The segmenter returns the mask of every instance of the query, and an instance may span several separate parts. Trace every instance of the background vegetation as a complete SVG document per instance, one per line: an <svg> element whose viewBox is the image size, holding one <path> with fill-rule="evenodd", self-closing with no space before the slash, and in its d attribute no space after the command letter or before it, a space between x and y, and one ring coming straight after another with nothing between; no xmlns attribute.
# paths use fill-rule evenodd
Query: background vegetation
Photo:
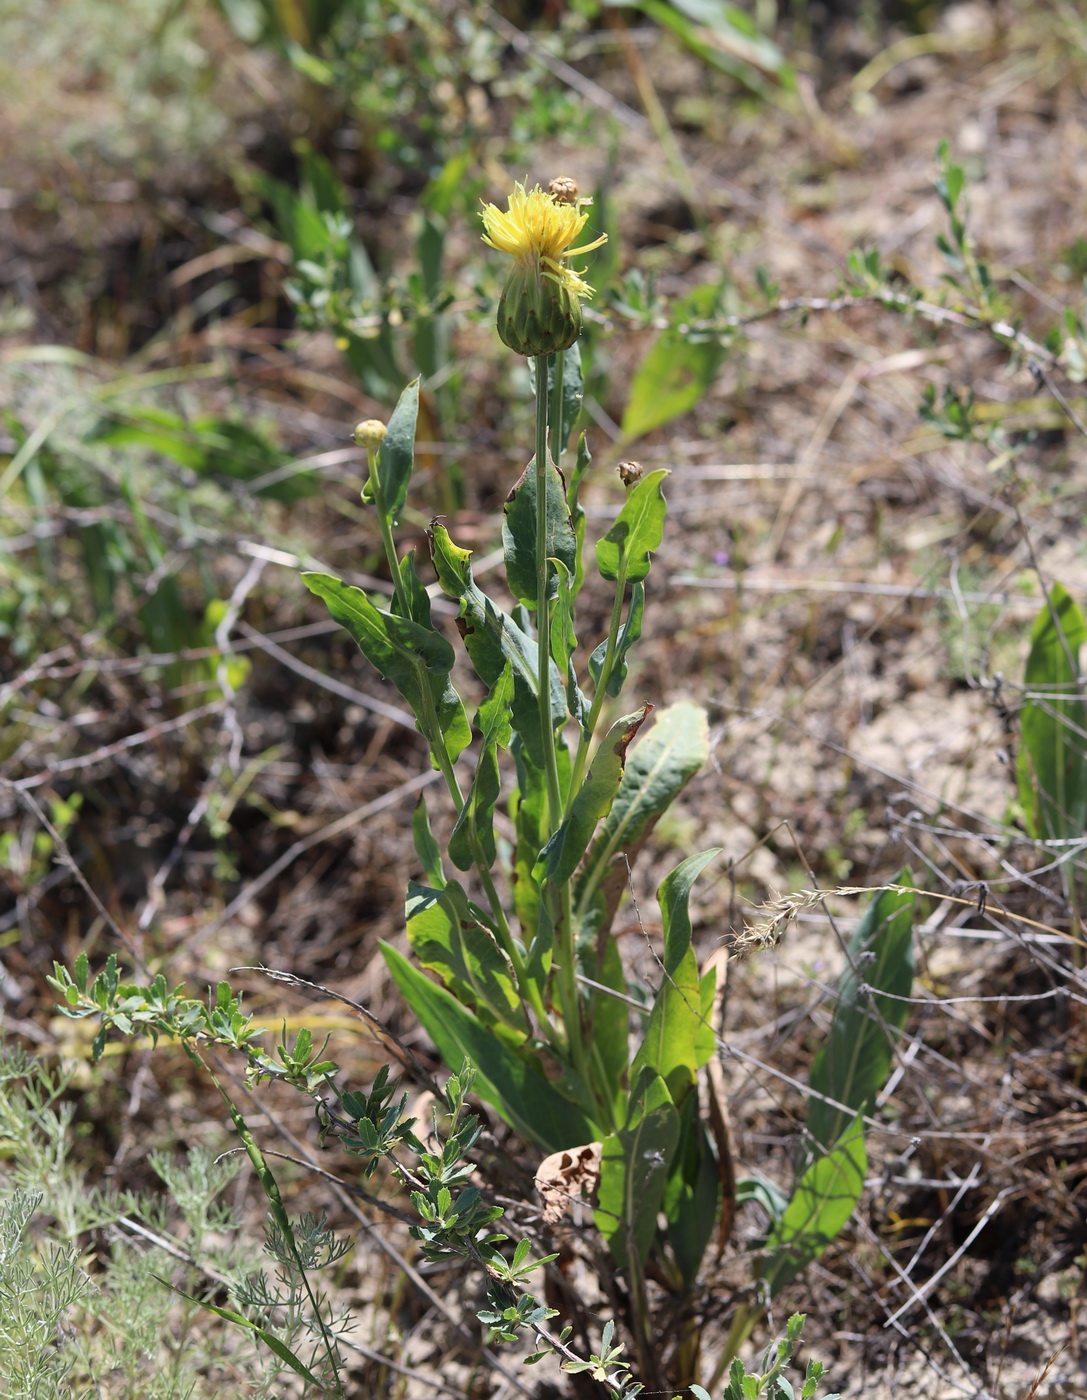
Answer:
<svg viewBox="0 0 1087 1400"><path fill-rule="evenodd" d="M316 1393L266 1337L318 1368L338 1337L345 1394L543 1394L700 1381L717 1400L733 1342L772 1394L774 1357L755 1360L795 1307L834 1390L860 1396L1076 1394L1085 1362L1076 1323L1085 1274L1083 882L1087 783L1083 702L1084 332L1087 10L1069 3L733 6L708 0L538 6L270 0L69 0L43 9L0 1L0 705L0 991L5 1057L0 1068L0 1366L6 1394L143 1396ZM486 582L498 562L502 503L531 443L532 386L492 329L503 270L480 242L479 198L500 199L524 176L575 175L610 242L595 255L582 351L592 468L582 490L590 539L605 532L622 499L617 462L669 468L669 515L629 694L707 707L710 760L650 836L614 930L636 1000L661 986L658 884L682 854L724 848L690 898L697 966L732 951L708 1081L743 1188L690 1290L648 1279L656 1353L627 1374L608 1349L630 1339L627 1295L586 1211L546 1220L531 1180L540 1156L484 1107L480 1136L377 951L383 938L404 950L403 884L417 873L411 811L434 777L411 715L299 581L305 568L392 593L353 423L390 414L408 380L422 372L416 473L400 527L408 543L438 514ZM557 1259L528 1278L586 1364L577 1371L493 1343L503 1325L478 1258L428 1255L403 1183L385 1158L371 1176L335 1133L321 1152L311 1104L278 1082L251 1098L242 1063L128 1034L91 1063L94 1022L62 1018L48 975L82 956L149 987L158 973L197 1000L227 974L273 1042L327 1053L363 1096L393 1053L340 998L361 1006L399 1038L410 1116L467 1135L415 1190L430 1189L463 1149L504 1230ZM918 888L914 980L885 1001L882 1083L865 1089L866 1159L835 1239L797 1276L773 1264L808 1134L826 1133L828 1057L872 971L848 960L863 900L812 891L887 885L908 867ZM607 633L610 594L589 578L582 601L586 633ZM273 1167L295 1235L272 1232L260 1173ZM243 1170L232 1126L209 1065L253 1130ZM765 1260L778 1295L765 1321L751 1260ZM761 916L766 950L734 956ZM436 597L433 617L455 641L452 604ZM452 827L430 796L439 843Z"/></svg>

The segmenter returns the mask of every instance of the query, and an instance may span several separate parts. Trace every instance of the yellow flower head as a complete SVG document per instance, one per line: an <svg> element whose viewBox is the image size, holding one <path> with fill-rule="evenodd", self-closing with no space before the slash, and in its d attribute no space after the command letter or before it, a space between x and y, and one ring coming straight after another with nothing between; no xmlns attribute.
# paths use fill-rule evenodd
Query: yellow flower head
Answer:
<svg viewBox="0 0 1087 1400"><path fill-rule="evenodd" d="M572 247L589 218L581 208L592 201L576 199L576 183L564 177L545 193L538 185L529 191L517 182L505 212L487 203L481 212L485 228L484 242L514 258L515 266L508 276L498 307L497 328L503 342L518 353L531 356L548 355L571 347L582 329L581 299L591 297L593 289L566 263L568 258L591 251L606 241L606 235L584 246Z"/></svg>
<svg viewBox="0 0 1087 1400"><path fill-rule="evenodd" d="M482 213L485 230L483 238L490 246L513 257L522 268L534 268L580 297L591 297L592 289L564 260L598 249L606 240L606 234L591 243L578 247L572 246L584 228L589 216L581 207L592 201L582 199L574 203L557 202L556 197L537 186L528 192L522 183L516 183L505 213L493 204L485 204Z"/></svg>

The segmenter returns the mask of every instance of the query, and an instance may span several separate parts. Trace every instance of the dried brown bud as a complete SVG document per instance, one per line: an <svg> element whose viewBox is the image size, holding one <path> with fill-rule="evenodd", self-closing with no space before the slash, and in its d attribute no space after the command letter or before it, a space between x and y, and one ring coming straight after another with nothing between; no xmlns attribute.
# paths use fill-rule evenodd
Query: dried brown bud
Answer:
<svg viewBox="0 0 1087 1400"><path fill-rule="evenodd" d="M643 477L644 469L641 463L631 460L618 463L617 471L623 485L629 488L636 484Z"/></svg>
<svg viewBox="0 0 1087 1400"><path fill-rule="evenodd" d="M578 193L578 186L576 180L568 176L560 176L549 181L548 192L556 203L573 205L577 203Z"/></svg>

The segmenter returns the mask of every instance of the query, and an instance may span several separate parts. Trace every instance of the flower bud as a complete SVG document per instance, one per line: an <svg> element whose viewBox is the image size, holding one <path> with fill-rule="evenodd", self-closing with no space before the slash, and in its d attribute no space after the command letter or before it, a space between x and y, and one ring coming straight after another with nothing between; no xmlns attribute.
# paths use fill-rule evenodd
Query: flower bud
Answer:
<svg viewBox="0 0 1087 1400"><path fill-rule="evenodd" d="M569 348L577 340L582 328L582 311L578 294L567 282L547 275L536 266L516 266L508 277L498 306L497 327L500 338L512 351L527 356L547 355Z"/></svg>
<svg viewBox="0 0 1087 1400"><path fill-rule="evenodd" d="M373 451L380 447L387 434L387 427L379 420L371 419L359 422L354 429L352 437L356 445L365 448L369 451Z"/></svg>

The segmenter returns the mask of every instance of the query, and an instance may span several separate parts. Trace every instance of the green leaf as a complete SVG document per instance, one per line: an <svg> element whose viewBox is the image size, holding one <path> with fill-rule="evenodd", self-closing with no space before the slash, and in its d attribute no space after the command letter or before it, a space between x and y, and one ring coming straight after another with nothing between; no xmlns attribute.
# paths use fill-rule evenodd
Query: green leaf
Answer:
<svg viewBox="0 0 1087 1400"><path fill-rule="evenodd" d="M435 523L431 535L434 565L443 591L461 604L457 625L478 676L489 688L493 688L508 661L513 669L514 691L512 706L513 725L535 767L543 771L545 760L537 697L537 643L490 599L473 581L470 552L454 545L443 525ZM565 708L565 693L559 669L551 663L549 670L551 686L551 713L560 724Z"/></svg>
<svg viewBox="0 0 1087 1400"><path fill-rule="evenodd" d="M516 1031L518 1040L526 1037L528 1030L510 966L491 931L468 900L460 884L452 880L440 891L409 883L406 911L408 941L421 964L437 973L461 1002L488 1011L495 1021Z"/></svg>
<svg viewBox="0 0 1087 1400"><path fill-rule="evenodd" d="M648 350L634 377L621 425L623 438L629 440L643 436L694 407L712 385L728 351L717 335L702 339L692 339L675 328L661 333ZM674 317L677 323L682 319L698 320L714 314L719 290L711 285L699 288L675 308Z"/></svg>
<svg viewBox="0 0 1087 1400"><path fill-rule="evenodd" d="M627 748L644 722L651 707L644 704L639 710L618 720L605 735L566 817L540 854L540 865L546 864L546 878L554 885L561 885L570 879L585 853L601 819L608 813L619 789L625 767Z"/></svg>
<svg viewBox="0 0 1087 1400"><path fill-rule="evenodd" d="M291 186L255 169L253 177L262 196L272 206L275 225L280 236L290 245L294 260L320 262L323 256L333 245L334 238L321 213L312 202L299 195Z"/></svg>
<svg viewBox="0 0 1087 1400"><path fill-rule="evenodd" d="M610 926L628 879L628 863L632 866L657 821L709 756L708 727L705 712L698 706L683 701L658 712L652 730L629 752L620 788L576 882L575 895L578 915L583 919L593 902L601 904L593 924L600 934Z"/></svg>
<svg viewBox="0 0 1087 1400"><path fill-rule="evenodd" d="M663 1079L649 1068L643 1069L630 1096L627 1120L623 1128L603 1140L599 1189L594 1219L620 1268L628 1265L633 1255L644 1262L656 1233L656 1217L661 1205L668 1176L669 1164L679 1136L679 1117Z"/></svg>
<svg viewBox="0 0 1087 1400"><path fill-rule="evenodd" d="M682 1109L696 1080L697 1071L706 1058L706 1037L703 1032L703 995L697 965L691 945L691 926L688 908L689 895L695 879L720 852L720 847L689 857L663 881L657 893L664 926L664 976L653 1005L645 1035L632 1064L632 1078L646 1064L664 1077L674 1104Z"/></svg>
<svg viewBox="0 0 1087 1400"><path fill-rule="evenodd" d="M621 956L616 939L607 939L597 965L590 969L593 980L619 994L614 997L597 987L589 988L588 1032L585 1038L591 1054L590 1070L598 1101L610 1104L613 1122L622 1120L625 1111L627 1074L629 1065L630 1011L627 999L629 990Z"/></svg>
<svg viewBox="0 0 1087 1400"><path fill-rule="evenodd" d="M706 1248L713 1233L720 1201L721 1187L717 1158L706 1128L699 1118L697 1094L690 1094L681 1114L680 1135L663 1201L663 1208L667 1223L667 1239L686 1287L691 1287L695 1280Z"/></svg>
<svg viewBox="0 0 1087 1400"><path fill-rule="evenodd" d="M574 601L580 592L584 578L584 543L587 520L586 512L580 501L581 486L591 464L591 454L588 446L586 434L582 433L579 438L574 468L570 474L567 495L571 521L576 541L576 564L572 587Z"/></svg>
<svg viewBox="0 0 1087 1400"><path fill-rule="evenodd" d="M643 1065L650 1065L667 1083L673 1103L682 1110L701 1067L713 1051L712 1035L707 1039L703 1022L703 989L691 944L691 915L687 909L693 883L720 851L719 847L690 856L664 879L656 893L664 923L664 977L650 1013L649 1024L630 1071L635 1076Z"/></svg>
<svg viewBox="0 0 1087 1400"><path fill-rule="evenodd" d="M725 0L633 0L634 4L655 22L675 33L702 61L728 74L762 97L771 100L777 90L792 90L795 85L795 74L778 45L761 32L751 15Z"/></svg>
<svg viewBox="0 0 1087 1400"><path fill-rule="evenodd" d="M512 593L526 608L535 609L537 605L537 547L536 530L537 471L534 458L511 491L506 501L502 532L508 585ZM546 557L560 560L572 574L576 561L576 541L566 498L565 483L561 473L549 457L545 477L546 511ZM558 583L554 571L549 569L548 597L553 597Z"/></svg>
<svg viewBox="0 0 1087 1400"><path fill-rule="evenodd" d="M674 1103L681 1109L695 1084L698 1066L696 1044L701 1023L701 1000L698 970L693 951L689 951L671 974L666 976L657 994L645 1033L632 1065L632 1077L644 1066L649 1066L664 1078Z"/></svg>
<svg viewBox="0 0 1087 1400"><path fill-rule="evenodd" d="M1028 697L1020 713L1021 750L1018 762L1018 787L1031 835L1045 839L1079 839L1087 829L1087 706L1078 678L1079 654L1087 638L1087 623L1079 606L1059 583L1051 585L1049 601L1035 621L1025 675Z"/></svg>
<svg viewBox="0 0 1087 1400"><path fill-rule="evenodd" d="M460 700L448 677L456 656L452 646L437 631L378 609L363 591L326 574L306 573L302 578L309 590L324 600L334 620L346 628L373 666L395 685L408 702L417 718L424 712L423 686L429 689L450 757L454 760L471 741L471 731Z"/></svg>
<svg viewBox="0 0 1087 1400"><path fill-rule="evenodd" d="M870 905L850 940L847 966L840 980L833 1021L826 1039L816 1055L809 1073L810 1089L846 1106L847 1112L813 1096L808 1103L807 1129L824 1151L836 1142L855 1113L870 1114L893 1063L895 1032L905 1024L907 1012L914 974L912 938L913 895L909 893L885 891ZM894 883L908 883L908 872L902 872Z"/></svg>
<svg viewBox="0 0 1087 1400"><path fill-rule="evenodd" d="M477 767L467 798L450 837L448 850L450 859L464 872L477 863L488 870L495 862L494 807L501 790L501 781L497 756L497 747L509 747L511 740L510 713L514 687L511 664L507 661L499 679L478 709L476 725L481 732L481 744Z"/></svg>
<svg viewBox="0 0 1087 1400"><path fill-rule="evenodd" d="M557 438L560 454L566 451L574 425L583 405L584 389L579 341L575 343L565 351L563 359L562 406L561 426ZM557 355L547 356L548 384L548 404L553 402ZM537 359L531 356L529 362L532 385L535 393L535 375Z"/></svg>
<svg viewBox="0 0 1087 1400"><path fill-rule="evenodd" d="M383 509L391 523L395 523L404 505L414 463L414 447L419 401L419 381L417 377L404 389L388 422L386 436L377 452L374 472L377 482L379 508ZM373 483L369 483L363 494L364 501L370 499L367 493Z"/></svg>
<svg viewBox="0 0 1087 1400"><path fill-rule="evenodd" d="M645 584L640 581L633 584L627 610L627 617L618 630L616 641L615 657L606 687L606 693L614 698L620 694L627 678L626 654L641 637L645 603ZM594 684L598 684L606 656L607 644L606 638L591 654L588 661L588 668Z"/></svg>
<svg viewBox="0 0 1087 1400"><path fill-rule="evenodd" d="M649 572L651 553L659 548L663 535L666 510L666 502L661 488L664 480L671 473L666 469L659 469L648 474L634 486L609 531L595 546L599 572L605 580L634 582L645 578Z"/></svg>
<svg viewBox="0 0 1087 1400"><path fill-rule="evenodd" d="M566 566L560 561L556 561L555 566L558 582L557 595L551 621L551 652L560 673L567 678L568 689L572 673L571 660L577 645L577 640L574 627L572 576Z"/></svg>
<svg viewBox="0 0 1087 1400"><path fill-rule="evenodd" d="M827 1248L845 1224L861 1196L867 1168L867 1160L862 1119L859 1114L848 1126L833 1151L815 1161L801 1176L785 1211L768 1236L765 1255L760 1272L772 1298Z"/></svg>
<svg viewBox="0 0 1087 1400"><path fill-rule="evenodd" d="M688 904L691 890L696 879L721 852L722 848L716 847L688 857L665 878L658 889L658 898L662 915L664 935L664 968L666 976L674 972L690 950L692 931Z"/></svg>
<svg viewBox="0 0 1087 1400"><path fill-rule="evenodd" d="M539 887L533 873L547 835L543 828L548 806L546 775L542 769L533 765L520 745L515 743L513 747L518 782L511 793L510 815L514 823L516 837L513 864L513 898L516 915L528 947L526 973L543 986L550 970L554 931L545 906L541 904Z"/></svg>
<svg viewBox="0 0 1087 1400"><path fill-rule="evenodd" d="M280 1338L236 1311L207 1302L186 1293L158 1275L153 1275L158 1282L188 1302L241 1328L253 1332L269 1349L306 1382L314 1386L324 1394L330 1389L318 1379Z"/></svg>
<svg viewBox="0 0 1087 1400"><path fill-rule="evenodd" d="M434 1042L446 1065L460 1065L465 1059L477 1070L476 1092L495 1107L507 1123L546 1154L595 1140L596 1131L579 1106L539 1075L534 1065L522 1058L449 993L429 980L391 946L382 942L382 951L394 981Z"/></svg>
<svg viewBox="0 0 1087 1400"><path fill-rule="evenodd" d="M412 826L414 846L428 886L441 890L446 882L440 848L431 830L425 799L425 794L421 794L413 814Z"/></svg>

